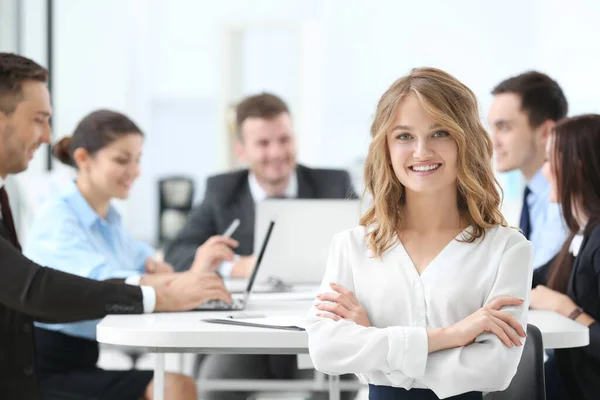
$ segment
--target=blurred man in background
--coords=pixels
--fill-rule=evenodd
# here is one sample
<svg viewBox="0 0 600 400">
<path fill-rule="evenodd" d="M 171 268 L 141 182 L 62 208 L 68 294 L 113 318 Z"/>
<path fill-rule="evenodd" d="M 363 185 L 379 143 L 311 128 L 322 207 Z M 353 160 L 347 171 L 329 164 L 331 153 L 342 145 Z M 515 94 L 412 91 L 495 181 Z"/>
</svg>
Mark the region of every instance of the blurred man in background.
<svg viewBox="0 0 600 400">
<path fill-rule="evenodd" d="M 550 185 L 540 170 L 545 162 L 545 152 L 546 142 L 557 121 L 567 116 L 568 104 L 560 85 L 548 76 L 539 72 L 531 71 L 507 79 L 498 84 L 491 92 L 494 96 L 488 119 L 493 135 L 496 165 L 499 172 L 507 172 L 520 169 L 526 182 L 520 221 L 520 227 L 523 233 L 534 245 L 533 266 L 537 268 L 549 262 L 558 253 L 568 236 L 568 230 L 563 220 L 560 205 L 550 202 Z"/>
<path fill-rule="evenodd" d="M 240 243 L 236 250 L 240 257 L 234 262 L 223 262 L 218 269 L 221 276 L 239 278 L 249 276 L 254 266 L 253 248 L 254 244 L 255 204 L 269 198 L 330 199 L 356 198 L 349 175 L 345 170 L 314 169 L 298 164 L 296 158 L 296 145 L 290 112 L 286 104 L 277 96 L 265 93 L 246 98 L 237 105 L 236 116 L 237 140 L 235 144 L 236 155 L 248 168 L 208 178 L 204 200 L 191 212 L 187 223 L 166 250 L 165 259 L 180 271 L 188 269 L 192 263 L 196 249 L 212 236 L 223 233 L 236 217 L 242 222 L 232 237 Z M 297 357 L 293 355 L 209 355 L 204 359 L 200 376 L 205 379 L 312 379 L 313 369 L 301 370 L 297 369 Z M 252 393 L 246 392 L 215 392 L 202 393 L 201 397 L 208 400 L 229 399 L 245 399 Z M 328 398 L 325 393 L 314 394 L 313 398 Z M 346 392 L 343 398 L 350 398 L 355 395 Z"/>
</svg>

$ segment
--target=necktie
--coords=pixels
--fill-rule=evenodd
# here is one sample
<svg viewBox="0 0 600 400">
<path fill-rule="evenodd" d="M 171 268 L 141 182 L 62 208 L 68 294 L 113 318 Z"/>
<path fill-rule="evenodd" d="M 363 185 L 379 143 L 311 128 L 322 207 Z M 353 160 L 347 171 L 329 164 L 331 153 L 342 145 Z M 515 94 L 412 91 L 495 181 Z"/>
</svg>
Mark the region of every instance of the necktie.
<svg viewBox="0 0 600 400">
<path fill-rule="evenodd" d="M 524 192 L 523 204 L 521 212 L 520 223 L 520 229 L 528 240 L 531 233 L 531 224 L 527 199 L 531 191 L 526 185 Z"/>
<path fill-rule="evenodd" d="M 4 226 L 7 232 L 10 241 L 17 249 L 21 250 L 20 244 L 19 244 L 14 223 L 7 193 L 4 186 L 0 190 L 0 198 L 1 212 Z"/>
<path fill-rule="evenodd" d="M 288 197 L 284 195 L 276 195 L 274 196 L 268 196 L 267 199 L 285 199 Z"/>
</svg>

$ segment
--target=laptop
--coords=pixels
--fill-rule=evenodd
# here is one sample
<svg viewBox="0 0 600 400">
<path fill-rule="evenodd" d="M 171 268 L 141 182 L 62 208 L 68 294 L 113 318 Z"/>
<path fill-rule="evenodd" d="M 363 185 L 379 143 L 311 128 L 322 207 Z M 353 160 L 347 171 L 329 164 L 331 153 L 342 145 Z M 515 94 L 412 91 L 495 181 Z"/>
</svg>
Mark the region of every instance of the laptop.
<svg viewBox="0 0 600 400">
<path fill-rule="evenodd" d="M 275 223 L 274 221 L 270 221 L 266 232 L 252 273 L 249 279 L 242 298 L 234 298 L 231 304 L 229 304 L 221 300 L 210 300 L 198 306 L 194 311 L 215 311 L 238 310 L 242 310 L 246 308 L 251 291 L 253 286 L 267 247 L 271 237 Z"/>
<path fill-rule="evenodd" d="M 358 226 L 361 213 L 361 200 L 327 199 L 270 199 L 256 204 L 255 238 L 261 238 L 268 229 L 271 220 L 277 221 L 270 247 L 264 256 L 258 276 L 258 287 L 270 283 L 276 291 L 305 291 L 320 284 L 323 278 L 333 236 L 342 231 Z M 255 239 L 255 252 L 260 243 Z"/>
</svg>

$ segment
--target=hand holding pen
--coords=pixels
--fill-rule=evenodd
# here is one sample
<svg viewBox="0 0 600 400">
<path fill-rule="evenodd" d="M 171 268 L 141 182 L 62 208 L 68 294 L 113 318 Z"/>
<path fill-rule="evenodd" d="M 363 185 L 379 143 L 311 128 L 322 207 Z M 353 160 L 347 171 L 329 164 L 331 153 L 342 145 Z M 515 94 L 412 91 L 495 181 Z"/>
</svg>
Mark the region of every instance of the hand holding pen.
<svg viewBox="0 0 600 400">
<path fill-rule="evenodd" d="M 238 242 L 230 237 L 240 224 L 240 219 L 235 219 L 223 235 L 216 235 L 211 237 L 196 250 L 195 257 L 190 270 L 201 272 L 215 272 L 220 264 L 224 261 L 233 261 L 235 256 L 235 255 L 232 249 L 238 247 Z"/>
</svg>

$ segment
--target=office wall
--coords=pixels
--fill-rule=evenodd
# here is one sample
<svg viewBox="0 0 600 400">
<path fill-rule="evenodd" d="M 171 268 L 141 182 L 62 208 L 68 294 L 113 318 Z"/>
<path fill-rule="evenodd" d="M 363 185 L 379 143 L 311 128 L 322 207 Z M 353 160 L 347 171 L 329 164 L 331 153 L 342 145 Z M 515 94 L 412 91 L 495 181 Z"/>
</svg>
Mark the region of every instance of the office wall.
<svg viewBox="0 0 600 400">
<path fill-rule="evenodd" d="M 571 112 L 598 111 L 600 104 L 596 97 L 600 84 L 594 73 L 600 63 L 599 29 L 594 23 L 600 15 L 600 4 L 592 1 L 522 1 L 486 2 L 461 0 L 452 2 L 437 0 L 415 2 L 387 0 L 267 1 L 223 0 L 219 2 L 187 0 L 89 0 L 85 1 L 55 0 L 56 5 L 55 128 L 56 137 L 69 133 L 84 114 L 98 107 L 110 107 L 127 113 L 141 125 L 147 134 L 142 176 L 134 187 L 130 200 L 121 206 L 128 227 L 141 239 L 152 240 L 156 237 L 157 178 L 171 174 L 188 174 L 196 179 L 201 197 L 205 177 L 220 168 L 218 126 L 220 31 L 222 24 L 274 21 L 309 24 L 314 27 L 312 39 L 317 49 L 306 62 L 316 79 L 305 82 L 306 92 L 315 96 L 311 116 L 304 113 L 298 125 L 310 127 L 310 132 L 298 132 L 301 160 L 312 165 L 352 167 L 360 174 L 360 163 L 368 144 L 368 130 L 378 97 L 392 81 L 416 66 L 436 66 L 451 72 L 473 89 L 480 100 L 484 119 L 491 101 L 490 89 L 503 78 L 533 68 L 549 73 L 562 84 L 571 103 Z M 248 44 L 246 56 L 250 60 L 246 71 L 267 89 L 287 91 L 293 76 L 275 52 L 257 49 L 256 41 Z M 519 175 L 511 174 L 499 177 L 508 190 L 506 211 L 513 223 L 518 210 Z M 261 74 L 261 65 L 270 73 Z M 305 98 L 301 104 L 311 103 Z"/>
<path fill-rule="evenodd" d="M 16 22 L 17 10 L 17 4 L 15 0 L 0 0 L 0 51 L 5 52 L 14 52 L 16 49 L 18 41 L 18 26 Z"/>
<path fill-rule="evenodd" d="M 46 39 L 45 0 L 0 0 L 0 51 L 13 52 L 18 52 L 44 65 L 47 63 L 46 52 Z M 32 161 L 31 165 L 33 170 L 41 170 L 45 164 L 45 157 L 43 152 L 38 152 Z M 16 20 L 20 17 L 20 21 Z"/>
<path fill-rule="evenodd" d="M 197 198 L 203 194 L 205 177 L 219 169 L 217 126 L 217 99 L 219 95 L 219 37 L 222 23 L 293 20 L 300 21 L 312 18 L 314 2 L 284 2 L 258 1 L 250 3 L 242 1 L 227 1 L 219 3 L 191 1 L 152 1 L 120 0 L 73 2 L 69 0 L 55 0 L 56 27 L 55 104 L 56 109 L 55 132 L 57 138 L 70 133 L 80 118 L 94 108 L 107 107 L 123 111 L 135 119 L 147 135 L 142 167 L 142 175 L 136 184 L 129 201 L 121 207 L 126 223 L 136 236 L 151 241 L 156 235 L 157 191 L 156 182 L 159 177 L 177 174 L 191 175 L 197 182 Z M 269 87 L 273 90 L 286 86 L 291 79 L 282 68 L 279 76 L 270 75 L 275 84 Z M 258 63 L 248 63 L 249 74 L 260 72 Z M 265 80 L 269 77 L 263 73 L 261 79 Z M 248 49 L 252 51 L 252 43 L 248 43 Z M 248 91 L 258 88 L 249 86 Z"/>
<path fill-rule="evenodd" d="M 0 0 L 0 51 L 13 52 L 19 53 L 28 57 L 43 65 L 47 64 L 46 49 L 46 0 Z M 41 148 L 31 161 L 29 170 L 15 176 L 10 176 L 6 183 L 10 198 L 15 219 L 22 240 L 25 236 L 27 228 L 30 224 L 32 215 L 28 212 L 40 197 L 44 197 L 45 189 L 35 190 L 27 190 L 40 182 L 39 178 L 46 165 L 46 148 Z"/>
</svg>

